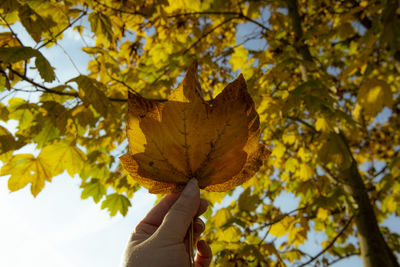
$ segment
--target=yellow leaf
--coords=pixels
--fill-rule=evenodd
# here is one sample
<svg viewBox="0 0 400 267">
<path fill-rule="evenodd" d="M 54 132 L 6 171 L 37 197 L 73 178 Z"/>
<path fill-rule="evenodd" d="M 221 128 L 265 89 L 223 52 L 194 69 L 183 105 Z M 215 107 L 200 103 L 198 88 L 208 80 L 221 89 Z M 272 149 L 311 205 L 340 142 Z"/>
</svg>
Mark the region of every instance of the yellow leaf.
<svg viewBox="0 0 400 267">
<path fill-rule="evenodd" d="M 295 172 L 298 165 L 298 162 L 296 158 L 290 158 L 286 161 L 285 166 L 285 170 L 286 172 L 290 172 L 294 173 Z"/>
<path fill-rule="evenodd" d="M 303 255 L 297 250 L 292 250 L 290 251 L 286 251 L 284 254 L 289 260 L 292 263 L 296 260 L 302 259 L 301 258 Z"/>
<path fill-rule="evenodd" d="M 242 235 L 242 233 L 238 227 L 236 226 L 230 226 L 230 227 L 226 229 L 221 231 L 221 230 L 217 232 L 217 234 L 218 240 L 223 241 L 230 243 L 238 242 L 240 239 Z"/>
<path fill-rule="evenodd" d="M 322 117 L 321 117 L 317 118 L 317 119 L 315 123 L 315 129 L 318 131 L 327 132 L 331 130 L 332 129 L 330 125 L 326 119 Z"/>
<path fill-rule="evenodd" d="M 326 220 L 327 219 L 329 215 L 329 211 L 325 209 L 321 208 L 318 208 L 317 214 L 317 218 L 318 218 L 322 220 Z"/>
<path fill-rule="evenodd" d="M 278 143 L 274 148 L 272 151 L 271 157 L 272 156 L 276 156 L 278 158 L 282 158 L 282 157 L 284 154 L 286 150 L 286 148 L 282 143 Z"/>
<path fill-rule="evenodd" d="M 306 218 L 303 217 L 298 220 L 298 223 L 292 224 L 292 226 L 289 232 L 288 238 L 288 242 L 294 244 L 297 248 L 300 244 L 304 244 L 307 239 L 307 235 L 309 228 L 308 222 Z"/>
<path fill-rule="evenodd" d="M 295 220 L 295 218 L 294 217 L 286 216 L 280 221 L 272 225 L 270 230 L 270 234 L 277 237 L 280 237 L 284 235 L 289 231 L 290 227 Z"/>
<path fill-rule="evenodd" d="M 183 9 L 196 10 L 200 10 L 200 7 L 201 1 L 182 0 L 168 0 L 169 6 L 168 6 L 165 8 L 166 12 L 172 12 L 176 10 Z"/>
<path fill-rule="evenodd" d="M 303 147 L 301 147 L 298 151 L 297 155 L 303 162 L 307 162 L 311 160 L 311 156 L 310 152 L 309 152 Z"/>
<path fill-rule="evenodd" d="M 393 102 L 392 92 L 389 85 L 385 81 L 377 79 L 371 79 L 364 82 L 361 86 L 358 93 L 357 98 L 358 102 L 364 110 L 365 114 L 373 117 L 379 113 L 383 108 L 384 106 L 391 107 Z"/>
<path fill-rule="evenodd" d="M 296 136 L 293 134 L 287 134 L 282 137 L 282 141 L 286 144 L 287 144 L 291 145 L 295 143 L 296 139 Z"/>
<path fill-rule="evenodd" d="M 192 64 L 179 88 L 173 91 L 165 104 L 145 99 L 138 95 L 129 93 L 127 134 L 129 142 L 129 153 L 120 158 L 122 163 L 131 176 L 152 193 L 164 193 L 179 190 L 193 177 L 198 179 L 200 188 L 210 191 L 227 191 L 251 178 L 258 170 L 269 153 L 265 146 L 259 143 L 260 128 L 258 115 L 255 109 L 253 101 L 247 91 L 245 80 L 242 75 L 224 89 L 214 100 L 211 106 L 202 99 L 196 76 L 197 64 Z"/>
<path fill-rule="evenodd" d="M 212 220 L 214 221 L 216 228 L 219 228 L 227 222 L 227 220 L 231 218 L 232 216 L 230 210 L 226 208 L 222 208 L 218 210 L 215 215 L 214 215 Z"/>
<path fill-rule="evenodd" d="M 45 180 L 50 181 L 53 176 L 54 176 L 48 163 L 40 157 L 36 158 L 30 154 L 16 154 L 12 159 L 12 160 L 2 167 L 1 171 L 1 175 L 11 175 L 8 181 L 8 187 L 10 191 L 16 191 L 24 187 L 29 183 L 31 183 L 31 193 L 35 196 L 41 191 L 44 186 Z"/>
<path fill-rule="evenodd" d="M 300 167 L 298 173 L 297 171 L 297 176 L 299 177 L 301 181 L 306 181 L 312 178 L 314 174 L 314 173 L 313 169 L 307 164 L 303 163 L 299 165 L 301 166 Z"/>
<path fill-rule="evenodd" d="M 233 53 L 229 62 L 232 66 L 232 69 L 234 72 L 238 70 L 239 69 L 243 69 L 243 65 L 244 67 L 247 63 L 248 54 L 248 50 L 244 48 L 244 47 L 240 45 L 241 46 L 236 47 Z"/>
<path fill-rule="evenodd" d="M 74 144 L 65 140 L 61 140 L 43 148 L 39 156 L 50 165 L 55 175 L 62 173 L 65 170 L 67 170 L 68 174 L 72 176 L 78 173 L 82 170 L 86 157 L 84 153 Z"/>
</svg>

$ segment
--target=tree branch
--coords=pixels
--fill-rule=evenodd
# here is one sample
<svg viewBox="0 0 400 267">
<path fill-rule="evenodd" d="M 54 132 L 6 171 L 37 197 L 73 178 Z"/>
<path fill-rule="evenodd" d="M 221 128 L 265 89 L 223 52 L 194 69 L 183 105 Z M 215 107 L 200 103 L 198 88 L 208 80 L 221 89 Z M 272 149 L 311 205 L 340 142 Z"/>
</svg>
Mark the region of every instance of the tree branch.
<svg viewBox="0 0 400 267">
<path fill-rule="evenodd" d="M 310 129 L 315 133 L 319 133 L 319 131 L 318 131 L 310 124 L 299 118 L 291 116 L 287 116 L 287 118 L 292 120 L 295 121 L 299 122 L 304 125 Z"/>
<path fill-rule="evenodd" d="M 259 22 L 248 17 L 241 13 L 239 17 L 242 18 L 243 18 L 247 21 L 252 23 L 260 27 L 267 32 L 270 32 L 271 30 Z"/>
<path fill-rule="evenodd" d="M 295 45 L 299 53 L 303 58 L 303 59 L 308 61 L 313 62 L 313 59 L 309 50 L 309 49 L 303 40 L 304 34 L 302 28 L 302 20 L 299 13 L 298 8 L 298 4 L 297 0 L 285 0 L 287 4 L 288 8 L 288 12 L 292 22 L 292 26 L 295 36 L 297 44 Z"/>
<path fill-rule="evenodd" d="M 38 47 L 37 50 L 39 50 L 55 40 L 55 39 L 69 28 L 72 26 L 84 16 L 88 13 L 85 10 L 78 18 L 71 22 L 63 29 L 50 39 Z"/>
<path fill-rule="evenodd" d="M 209 30 L 210 31 L 208 31 L 204 33 L 189 47 L 183 51 L 183 55 L 184 55 L 200 42 L 201 40 L 213 32 L 217 29 L 233 19 L 237 17 L 230 17 Z"/>
<path fill-rule="evenodd" d="M 200 12 L 191 12 L 179 13 L 166 16 L 169 18 L 172 18 L 184 16 L 197 15 L 235 15 L 239 16 L 241 14 L 240 12 L 228 11 L 204 11 Z"/>
<path fill-rule="evenodd" d="M 355 253 L 350 253 L 340 257 L 328 263 L 327 262 L 327 266 L 329 266 L 338 262 L 342 260 L 350 257 L 355 256 L 361 254 L 358 252 L 353 252 Z"/>
<path fill-rule="evenodd" d="M 29 83 L 38 88 L 42 89 L 44 91 L 37 91 L 35 92 L 50 93 L 60 95 L 76 97 L 77 98 L 79 98 L 79 94 L 76 92 L 69 92 L 57 91 L 40 84 L 27 77 L 28 76 L 19 73 L 11 68 L 9 68 L 11 72 L 12 72 L 23 80 Z M 117 98 L 111 97 L 107 97 L 108 100 L 115 102 L 127 102 L 127 99 Z M 30 92 L 34 92 L 36 91 L 32 91 Z M 156 101 L 158 100 L 153 100 Z"/>
<path fill-rule="evenodd" d="M 247 21 L 256 25 L 260 27 L 266 31 L 270 31 L 271 30 L 259 22 L 250 18 L 251 17 L 245 16 L 242 12 L 224 11 L 204 11 L 202 12 L 194 12 L 180 13 L 167 16 L 169 18 L 173 18 L 182 16 L 199 15 L 229 15 L 238 16 L 235 18 L 242 18 Z"/>
<path fill-rule="evenodd" d="M 341 230 L 332 240 L 328 245 L 328 246 L 321 251 L 313 257 L 308 261 L 300 265 L 299 267 L 303 267 L 309 264 L 315 260 L 323 254 L 333 246 L 336 241 L 344 232 L 350 224 L 354 216 L 353 214 Z"/>
<path fill-rule="evenodd" d="M 21 78 L 23 80 L 31 84 L 36 87 L 43 89 L 44 91 L 41 92 L 55 93 L 54 94 L 70 96 L 77 97 L 79 97 L 78 93 L 68 92 L 63 92 L 57 91 L 42 85 L 34 81 L 30 78 L 23 74 L 21 74 L 13 69 L 11 68 L 8 69 L 14 74 Z"/>
<path fill-rule="evenodd" d="M 9 24 L 6 20 L 2 15 L 0 12 L 0 17 L 1 19 L 6 25 L 9 30 L 13 36 L 18 42 L 21 46 L 24 46 L 22 42 L 18 37 L 17 35 L 13 30 Z"/>
</svg>

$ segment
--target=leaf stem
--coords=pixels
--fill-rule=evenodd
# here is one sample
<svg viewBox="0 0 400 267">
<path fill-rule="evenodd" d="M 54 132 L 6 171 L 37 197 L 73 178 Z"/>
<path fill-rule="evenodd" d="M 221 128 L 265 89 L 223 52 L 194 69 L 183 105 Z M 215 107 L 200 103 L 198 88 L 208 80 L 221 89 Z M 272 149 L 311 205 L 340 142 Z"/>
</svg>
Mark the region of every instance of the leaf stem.
<svg viewBox="0 0 400 267">
<path fill-rule="evenodd" d="M 195 267 L 194 254 L 194 227 L 193 229 L 194 223 L 194 219 L 192 219 L 192 221 L 190 225 L 189 234 L 189 255 L 190 267 Z"/>
</svg>

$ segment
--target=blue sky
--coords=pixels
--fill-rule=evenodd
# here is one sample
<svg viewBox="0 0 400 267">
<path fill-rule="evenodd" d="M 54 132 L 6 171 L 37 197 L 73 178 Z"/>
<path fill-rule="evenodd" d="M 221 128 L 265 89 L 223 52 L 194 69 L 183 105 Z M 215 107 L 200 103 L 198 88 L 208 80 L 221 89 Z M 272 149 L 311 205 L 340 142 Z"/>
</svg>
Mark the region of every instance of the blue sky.
<svg viewBox="0 0 400 267">
<path fill-rule="evenodd" d="M 0 266 L 15 267 L 27 266 L 36 267 L 85 267 L 89 266 L 104 267 L 118 266 L 125 245 L 132 231 L 140 220 L 152 206 L 156 197 L 147 193 L 147 190 L 141 189 L 136 193 L 131 201 L 132 205 L 126 218 L 119 215 L 112 218 L 90 199 L 80 200 L 81 189 L 79 187 L 80 181 L 78 177 L 73 178 L 64 173 L 54 178 L 51 183 L 47 183 L 43 191 L 35 199 L 31 194 L 28 187 L 10 194 L 7 188 L 7 177 L 0 177 L 0 212 L 2 216 L 0 223 Z M 76 32 L 66 31 L 63 41 L 60 42 L 77 66 L 78 71 L 73 65 L 60 47 L 56 46 L 42 51 L 56 69 L 58 81 L 63 82 L 82 73 L 86 73 L 87 62 L 89 58 L 87 54 L 81 51 L 83 44 L 81 38 Z M 284 210 L 291 210 L 291 206 L 296 207 L 296 202 L 291 196 L 282 196 L 278 201 Z M 23 29 L 18 25 L 14 28 L 26 45 L 35 45 Z M 362 266 L 360 259 L 354 257 L 348 260 L 342 261 L 335 266 Z M 318 247 L 320 238 L 316 236 L 310 236 L 309 249 L 311 254 L 316 254 L 319 249 L 313 251 L 313 247 Z M 0 123 L 13 131 L 16 124 L 12 121 L 6 124 Z M 18 93 L 18 96 L 34 100 L 35 96 Z M 27 147 L 24 153 L 34 153 L 33 147 Z M 388 221 L 394 228 L 399 219 Z M 86 42 L 92 42 L 91 38 L 87 35 Z"/>
</svg>

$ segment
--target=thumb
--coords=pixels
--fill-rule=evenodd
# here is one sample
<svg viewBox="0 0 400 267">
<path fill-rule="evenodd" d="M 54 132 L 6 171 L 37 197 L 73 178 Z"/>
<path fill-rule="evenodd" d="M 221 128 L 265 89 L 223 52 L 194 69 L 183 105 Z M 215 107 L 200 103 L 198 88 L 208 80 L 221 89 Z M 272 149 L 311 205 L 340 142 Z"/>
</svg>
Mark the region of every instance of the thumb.
<svg viewBox="0 0 400 267">
<path fill-rule="evenodd" d="M 157 231 L 157 237 L 168 242 L 182 242 L 193 219 L 197 212 L 199 208 L 200 202 L 200 191 L 198 185 L 197 179 L 191 179 L 186 186 L 179 197 L 166 215 L 162 223 Z"/>
</svg>

